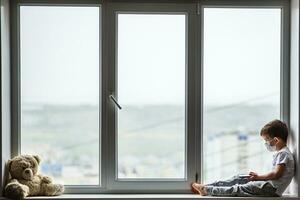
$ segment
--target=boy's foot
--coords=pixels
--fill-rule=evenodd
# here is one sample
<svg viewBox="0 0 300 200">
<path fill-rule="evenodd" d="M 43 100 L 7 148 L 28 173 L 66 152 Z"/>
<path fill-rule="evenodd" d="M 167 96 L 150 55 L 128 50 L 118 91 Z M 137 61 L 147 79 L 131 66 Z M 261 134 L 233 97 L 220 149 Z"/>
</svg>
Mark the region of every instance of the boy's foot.
<svg viewBox="0 0 300 200">
<path fill-rule="evenodd" d="M 197 183 L 192 183 L 191 185 L 192 191 L 193 193 L 200 194 L 202 196 L 206 196 L 207 194 L 207 192 L 204 185 Z"/>
</svg>

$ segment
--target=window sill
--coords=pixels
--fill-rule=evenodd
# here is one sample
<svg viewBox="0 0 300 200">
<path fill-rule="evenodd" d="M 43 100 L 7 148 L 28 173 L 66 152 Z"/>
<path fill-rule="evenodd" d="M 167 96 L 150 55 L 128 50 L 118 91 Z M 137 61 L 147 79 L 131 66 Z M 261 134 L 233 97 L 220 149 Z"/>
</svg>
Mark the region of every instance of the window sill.
<svg viewBox="0 0 300 200">
<path fill-rule="evenodd" d="M 206 200 L 213 199 L 224 199 L 228 200 L 232 199 L 237 200 L 247 199 L 252 200 L 263 200 L 267 199 L 271 200 L 273 199 L 284 200 L 288 199 L 289 200 L 300 200 L 300 198 L 298 197 L 286 196 L 274 198 L 275 197 L 209 197 L 207 196 L 203 197 L 198 195 L 192 194 L 72 194 L 65 194 L 65 195 L 50 197 L 43 196 L 29 197 L 25 199 L 32 200 L 44 200 L 48 199 L 53 200 L 69 200 L 74 199 L 81 200 L 88 199 L 86 200 L 95 199 L 107 200 L 112 199 L 121 199 L 128 200 L 135 199 L 133 200 L 146 199 L 151 199 L 160 200 L 158 199 L 167 200 L 171 200 L 176 199 L 174 200 L 196 199 Z M 0 200 L 5 200 L 7 199 L 3 197 L 1 198 L 0 196 Z"/>
</svg>

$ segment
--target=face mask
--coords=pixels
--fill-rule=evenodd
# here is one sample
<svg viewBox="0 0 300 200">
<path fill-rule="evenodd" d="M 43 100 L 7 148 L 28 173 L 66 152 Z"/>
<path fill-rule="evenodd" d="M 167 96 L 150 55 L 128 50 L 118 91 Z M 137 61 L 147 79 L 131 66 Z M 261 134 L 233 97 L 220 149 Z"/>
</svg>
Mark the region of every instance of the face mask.
<svg viewBox="0 0 300 200">
<path fill-rule="evenodd" d="M 276 146 L 275 145 L 273 146 L 270 145 L 270 141 L 266 141 L 268 142 L 265 142 L 265 147 L 266 147 L 268 151 L 272 152 L 276 151 Z"/>
</svg>

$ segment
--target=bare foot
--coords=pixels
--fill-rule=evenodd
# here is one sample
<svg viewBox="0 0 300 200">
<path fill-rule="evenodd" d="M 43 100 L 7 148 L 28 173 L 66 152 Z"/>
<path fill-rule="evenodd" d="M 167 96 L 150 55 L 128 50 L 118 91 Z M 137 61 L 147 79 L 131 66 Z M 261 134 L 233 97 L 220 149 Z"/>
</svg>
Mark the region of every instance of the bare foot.
<svg viewBox="0 0 300 200">
<path fill-rule="evenodd" d="M 207 192 L 204 186 L 204 185 L 197 183 L 192 183 L 191 186 L 193 192 L 197 194 L 200 194 L 202 196 L 206 196 L 207 194 Z"/>
</svg>

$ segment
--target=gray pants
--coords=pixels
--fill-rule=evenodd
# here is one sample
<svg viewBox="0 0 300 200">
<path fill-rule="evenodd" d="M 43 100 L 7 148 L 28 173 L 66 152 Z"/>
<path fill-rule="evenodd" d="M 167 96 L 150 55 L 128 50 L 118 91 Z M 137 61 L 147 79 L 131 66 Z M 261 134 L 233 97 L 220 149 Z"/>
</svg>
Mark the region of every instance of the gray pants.
<svg viewBox="0 0 300 200">
<path fill-rule="evenodd" d="M 241 178 L 237 175 L 228 180 L 224 181 L 219 181 L 209 184 L 205 185 L 206 190 L 208 194 L 208 195 L 215 196 L 241 196 L 243 197 L 250 196 L 275 197 L 279 195 L 276 194 L 276 188 L 273 187 L 269 182 L 263 181 L 250 181 L 246 178 Z"/>
</svg>

